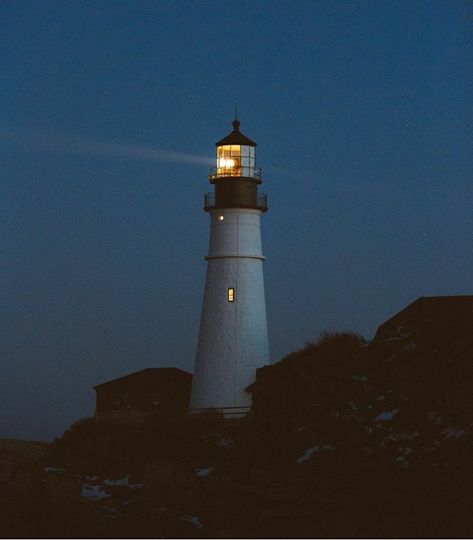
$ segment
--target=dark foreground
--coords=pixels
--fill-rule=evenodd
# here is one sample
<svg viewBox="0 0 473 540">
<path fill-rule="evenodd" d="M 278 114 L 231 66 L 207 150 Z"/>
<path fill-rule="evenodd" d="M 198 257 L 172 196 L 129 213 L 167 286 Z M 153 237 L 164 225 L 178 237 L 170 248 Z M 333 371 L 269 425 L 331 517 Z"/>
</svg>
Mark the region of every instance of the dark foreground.
<svg viewBox="0 0 473 540">
<path fill-rule="evenodd" d="M 470 331 L 437 332 L 414 339 L 413 335 L 367 344 L 353 334 L 328 337 L 286 357 L 276 365 L 259 370 L 253 390 L 253 414 L 239 423 L 225 423 L 217 418 L 203 421 L 158 418 L 141 425 L 98 423 L 89 418 L 78 422 L 52 445 L 0 441 L 0 529 L 2 537 L 319 537 L 473 537 L 473 339 Z"/>
</svg>

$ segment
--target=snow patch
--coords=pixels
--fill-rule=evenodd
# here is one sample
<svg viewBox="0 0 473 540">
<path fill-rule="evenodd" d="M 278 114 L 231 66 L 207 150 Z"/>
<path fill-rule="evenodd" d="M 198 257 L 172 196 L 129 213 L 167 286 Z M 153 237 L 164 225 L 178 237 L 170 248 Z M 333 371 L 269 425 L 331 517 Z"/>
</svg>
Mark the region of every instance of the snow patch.
<svg viewBox="0 0 473 540">
<path fill-rule="evenodd" d="M 126 475 L 124 478 L 115 480 L 106 479 L 103 483 L 106 485 L 111 486 L 123 486 L 128 487 L 132 489 L 139 489 L 143 486 L 142 485 L 141 483 L 131 484 L 129 482 L 129 475 Z"/>
<path fill-rule="evenodd" d="M 105 506 L 100 507 L 105 511 L 114 514 L 119 514 L 119 510 L 113 507 Z"/>
<path fill-rule="evenodd" d="M 189 523 L 195 527 L 200 528 L 203 526 L 198 516 L 193 516 L 189 514 L 185 514 L 181 516 L 178 516 L 178 518 Z"/>
<path fill-rule="evenodd" d="M 384 411 L 378 415 L 375 419 L 375 421 L 387 421 L 392 420 L 397 413 L 398 413 L 399 409 L 394 409 L 390 411 Z"/>
<path fill-rule="evenodd" d="M 66 469 L 62 468 L 50 467 L 46 467 L 44 470 L 49 473 L 62 473 L 66 472 Z"/>
<path fill-rule="evenodd" d="M 319 445 L 317 445 L 306 450 L 303 455 L 299 457 L 296 461 L 299 464 L 304 462 L 310 458 L 316 453 L 319 451 Z"/>
<path fill-rule="evenodd" d="M 403 447 L 400 448 L 398 448 L 400 455 L 395 458 L 394 461 L 399 464 L 404 468 L 405 468 L 409 467 L 410 463 L 405 457 L 412 453 L 412 448 L 408 447 L 403 448 Z"/>
<path fill-rule="evenodd" d="M 353 380 L 361 382 L 365 382 L 369 379 L 368 378 L 367 376 L 359 376 L 353 375 L 352 378 Z"/>
<path fill-rule="evenodd" d="M 331 452 L 336 450 L 335 446 L 328 444 L 324 444 L 326 445 L 317 445 L 313 447 L 307 449 L 295 462 L 299 464 L 304 462 L 311 458 L 312 456 L 321 451 L 327 451 Z"/>
<path fill-rule="evenodd" d="M 401 465 L 401 467 L 405 468 L 409 467 L 409 463 L 404 456 L 398 456 L 394 461 L 399 464 Z"/>
<path fill-rule="evenodd" d="M 91 500 L 100 500 L 112 496 L 103 490 L 101 486 L 84 484 L 81 492 L 81 496 L 87 498 Z"/>
<path fill-rule="evenodd" d="M 327 451 L 335 451 L 336 447 L 331 445 L 324 445 L 322 448 L 322 450 Z"/>
<path fill-rule="evenodd" d="M 223 447 L 226 448 L 231 448 L 234 446 L 234 442 L 232 439 L 223 437 L 219 440 L 218 444 Z"/>
<path fill-rule="evenodd" d="M 444 434 L 446 438 L 453 438 L 457 439 L 461 437 L 465 434 L 465 430 L 460 428 L 446 427 L 442 432 L 442 434 Z"/>
<path fill-rule="evenodd" d="M 213 468 L 211 467 L 207 468 L 197 468 L 195 469 L 197 476 L 201 477 L 205 477 L 209 475 L 212 472 Z"/>
</svg>

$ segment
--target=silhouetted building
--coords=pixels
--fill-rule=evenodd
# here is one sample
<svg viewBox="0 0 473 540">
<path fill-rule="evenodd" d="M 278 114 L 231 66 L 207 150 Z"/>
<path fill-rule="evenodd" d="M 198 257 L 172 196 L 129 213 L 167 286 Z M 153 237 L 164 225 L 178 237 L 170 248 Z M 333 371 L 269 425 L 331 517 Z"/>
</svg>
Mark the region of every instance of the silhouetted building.
<svg viewBox="0 0 473 540">
<path fill-rule="evenodd" d="M 419 339 L 440 339 L 444 336 L 450 336 L 454 334 L 468 335 L 469 330 L 473 335 L 473 295 L 453 296 L 421 297 L 379 326 L 374 339 L 383 340 L 394 338 L 413 336 Z"/>
<path fill-rule="evenodd" d="M 137 421 L 153 415 L 164 414 L 168 416 L 185 415 L 188 409 L 192 379 L 192 374 L 176 368 L 148 368 L 95 386 L 96 394 L 96 418 L 103 419 L 132 420 Z"/>
</svg>

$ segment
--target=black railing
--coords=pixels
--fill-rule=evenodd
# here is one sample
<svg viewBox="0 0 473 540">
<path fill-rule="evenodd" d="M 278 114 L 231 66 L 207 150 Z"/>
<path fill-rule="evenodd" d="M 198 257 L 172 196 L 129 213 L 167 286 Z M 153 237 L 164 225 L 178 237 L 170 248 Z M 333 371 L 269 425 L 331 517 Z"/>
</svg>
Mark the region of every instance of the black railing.
<svg viewBox="0 0 473 540">
<path fill-rule="evenodd" d="M 255 178 L 261 181 L 261 168 L 257 167 L 251 167 L 233 167 L 228 169 L 224 168 L 220 168 L 214 167 L 210 169 L 209 176 L 209 180 L 214 180 L 218 178 L 231 177 L 244 177 Z"/>
<path fill-rule="evenodd" d="M 213 418 L 232 419 L 237 419 L 242 418 L 248 415 L 251 410 L 251 406 L 234 406 L 230 407 L 206 408 L 198 408 L 190 409 L 190 413 L 191 417 L 203 419 Z"/>
<path fill-rule="evenodd" d="M 267 202 L 268 196 L 264 193 L 257 193 L 255 202 L 251 204 L 241 203 L 236 203 L 234 204 L 230 203 L 223 205 L 218 205 L 218 207 L 225 208 L 234 208 L 232 207 L 241 208 L 253 208 L 261 210 L 264 212 L 266 212 L 268 208 Z M 209 192 L 204 195 L 204 209 L 207 210 L 217 207 L 215 196 L 215 192 Z"/>
</svg>

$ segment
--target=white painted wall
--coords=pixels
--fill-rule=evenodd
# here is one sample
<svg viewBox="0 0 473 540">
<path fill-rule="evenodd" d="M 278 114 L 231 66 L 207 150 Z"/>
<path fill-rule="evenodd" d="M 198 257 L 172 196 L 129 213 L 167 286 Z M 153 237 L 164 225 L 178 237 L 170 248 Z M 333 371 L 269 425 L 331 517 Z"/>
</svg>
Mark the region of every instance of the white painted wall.
<svg viewBox="0 0 473 540">
<path fill-rule="evenodd" d="M 240 257 L 244 256 L 253 257 L 264 259 L 262 253 L 260 223 L 261 211 L 252 209 L 221 209 L 210 212 L 211 222 L 211 230 L 208 259 L 214 257 L 235 256 Z M 223 216 L 223 220 L 219 219 Z"/>
<path fill-rule="evenodd" d="M 250 209 L 218 209 L 210 212 L 211 222 L 211 234 L 209 247 L 208 264 L 200 329 L 191 395 L 190 409 L 214 407 L 221 408 L 247 406 L 251 404 L 251 395 L 244 391 L 254 380 L 256 369 L 269 363 L 269 350 L 263 272 L 260 224 L 261 211 Z M 227 302 L 227 290 L 231 287 L 235 288 L 235 302 Z M 220 221 L 219 216 L 225 217 Z"/>
</svg>

